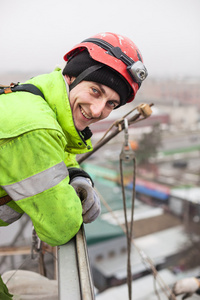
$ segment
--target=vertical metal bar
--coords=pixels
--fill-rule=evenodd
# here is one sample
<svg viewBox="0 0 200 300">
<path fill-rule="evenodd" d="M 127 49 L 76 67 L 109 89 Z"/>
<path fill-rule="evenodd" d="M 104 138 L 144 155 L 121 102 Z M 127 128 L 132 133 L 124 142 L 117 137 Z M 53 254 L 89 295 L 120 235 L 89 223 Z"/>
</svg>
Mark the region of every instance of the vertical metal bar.
<svg viewBox="0 0 200 300">
<path fill-rule="evenodd" d="M 72 299 L 81 300 L 80 286 L 79 279 L 78 268 L 76 254 L 76 247 L 75 238 L 71 239 L 67 244 L 60 246 L 57 247 L 58 255 L 58 288 L 59 300 L 70 300 Z"/>
<path fill-rule="evenodd" d="M 57 247 L 53 247 L 52 251 L 54 259 L 54 278 L 52 279 L 57 280 L 58 280 L 58 262 L 57 264 L 58 258 L 58 254 Z"/>
<path fill-rule="evenodd" d="M 81 228 L 75 237 L 66 244 L 57 247 L 58 257 L 58 278 L 59 300 L 69 300 L 73 299 L 80 300 L 95 300 L 94 291 L 92 278 L 90 268 L 87 247 L 83 224 Z"/>
<path fill-rule="evenodd" d="M 94 294 L 93 282 L 91 273 L 90 268 L 87 246 L 84 229 L 83 224 L 81 228 L 79 231 L 76 236 L 76 244 L 77 256 L 79 273 L 80 283 L 81 292 L 82 300 L 93 300 L 95 299 Z"/>
</svg>

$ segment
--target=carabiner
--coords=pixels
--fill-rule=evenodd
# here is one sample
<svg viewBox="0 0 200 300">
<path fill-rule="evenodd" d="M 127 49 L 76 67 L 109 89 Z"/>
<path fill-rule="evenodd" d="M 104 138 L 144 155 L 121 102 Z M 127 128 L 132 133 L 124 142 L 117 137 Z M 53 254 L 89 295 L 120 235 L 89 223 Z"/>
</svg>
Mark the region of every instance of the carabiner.
<svg viewBox="0 0 200 300">
<path fill-rule="evenodd" d="M 133 160 L 134 158 L 134 153 L 129 143 L 128 125 L 128 122 L 126 118 L 124 120 L 124 143 L 122 147 L 122 149 L 120 155 L 120 160 L 127 161 Z"/>
<path fill-rule="evenodd" d="M 31 258 L 34 259 L 41 250 L 41 241 L 37 235 L 36 231 L 35 230 L 33 226 L 32 229 L 32 239 L 31 254 Z"/>
</svg>

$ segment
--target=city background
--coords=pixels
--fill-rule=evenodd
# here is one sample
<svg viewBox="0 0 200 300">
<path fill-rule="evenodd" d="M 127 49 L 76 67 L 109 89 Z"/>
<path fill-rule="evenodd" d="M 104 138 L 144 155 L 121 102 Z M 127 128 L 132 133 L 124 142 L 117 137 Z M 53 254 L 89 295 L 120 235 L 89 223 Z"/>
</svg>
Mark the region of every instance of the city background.
<svg viewBox="0 0 200 300">
<path fill-rule="evenodd" d="M 124 164 L 124 178 L 127 203 L 127 211 L 129 225 L 131 220 L 132 195 L 135 191 L 134 207 L 133 242 L 131 256 L 133 300 L 158 299 L 153 279 L 155 279 L 152 267 L 143 257 L 149 257 L 163 280 L 170 288 L 180 278 L 199 275 L 200 227 L 200 70 L 199 0 L 173 0 L 167 1 L 149 0 L 134 1 L 126 0 L 122 4 L 119 0 L 95 2 L 90 0 L 73 2 L 47 0 L 30 2 L 25 1 L 3 0 L 1 6 L 3 13 L 0 19 L 1 49 L 0 83 L 22 82 L 41 73 L 51 72 L 57 64 L 63 67 L 63 55 L 73 46 L 88 37 L 98 32 L 109 31 L 123 34 L 133 39 L 142 52 L 149 74 L 133 102 L 115 111 L 106 120 L 90 127 L 94 133 L 91 141 L 96 144 L 113 122 L 120 119 L 130 111 L 142 103 L 152 104 L 152 115 L 148 118 L 135 123 L 128 127 L 129 143 L 136 159 L 135 170 L 132 164 Z M 118 299 L 128 299 L 127 284 L 127 243 L 124 231 L 124 213 L 120 175 L 120 155 L 125 139 L 124 130 L 90 156 L 81 165 L 93 178 L 102 200 L 102 213 L 96 222 L 85 226 L 88 251 L 97 300 Z M 29 270 L 44 274 L 40 267 L 45 265 L 45 276 L 54 281 L 56 277 L 56 249 L 45 245 L 42 258 L 31 254 L 32 244 L 32 223 L 25 214 L 20 220 L 5 228 L 0 228 L 0 274 L 12 270 Z M 167 299 L 158 283 L 157 290 L 162 300 Z M 138 113 L 137 108 L 130 116 Z M 197 299 L 194 294 L 190 299 Z M 135 186 L 133 179 L 136 174 Z"/>
</svg>

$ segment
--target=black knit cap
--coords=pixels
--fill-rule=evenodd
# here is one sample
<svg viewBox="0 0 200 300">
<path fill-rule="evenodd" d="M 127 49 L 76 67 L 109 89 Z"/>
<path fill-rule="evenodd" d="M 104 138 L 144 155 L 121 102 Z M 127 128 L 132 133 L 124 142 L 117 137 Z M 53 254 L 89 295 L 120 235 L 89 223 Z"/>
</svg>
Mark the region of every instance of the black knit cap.
<svg viewBox="0 0 200 300">
<path fill-rule="evenodd" d="M 102 66 L 102 68 L 100 68 L 86 75 L 82 80 L 96 82 L 105 85 L 109 87 L 118 93 L 120 97 L 120 104 L 118 107 L 122 105 L 127 104 L 126 103 L 131 92 L 129 85 L 123 78 L 120 74 L 111 68 L 100 63 L 92 59 L 89 54 L 87 50 L 81 52 L 77 55 L 71 58 L 67 63 L 64 69 L 63 70 L 63 75 L 68 75 L 71 77 L 77 77 L 83 72 L 87 69 L 93 66 Z"/>
</svg>

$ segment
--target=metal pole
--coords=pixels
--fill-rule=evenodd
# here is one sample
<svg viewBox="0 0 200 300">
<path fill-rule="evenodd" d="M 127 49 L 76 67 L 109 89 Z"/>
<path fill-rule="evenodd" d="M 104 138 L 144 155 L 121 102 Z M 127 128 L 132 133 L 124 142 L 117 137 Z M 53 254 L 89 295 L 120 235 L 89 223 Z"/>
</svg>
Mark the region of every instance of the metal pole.
<svg viewBox="0 0 200 300">
<path fill-rule="evenodd" d="M 83 224 L 81 228 L 79 231 L 76 236 L 76 247 L 77 253 L 78 267 L 79 271 L 80 283 L 82 299 L 85 300 L 93 300 L 95 299 L 94 295 L 94 291 L 92 278 L 90 268 L 87 246 L 84 229 Z"/>
<path fill-rule="evenodd" d="M 69 300 L 74 299 L 81 300 L 80 286 L 79 279 L 78 268 L 76 254 L 76 248 L 75 237 L 66 244 L 57 247 L 58 255 L 58 290 L 59 300 Z"/>
<path fill-rule="evenodd" d="M 73 299 L 80 300 L 95 300 L 94 291 L 91 273 L 90 268 L 84 229 L 83 224 L 76 236 L 70 240 L 67 244 L 63 245 L 57 247 L 58 257 L 58 288 L 59 300 L 69 300 Z"/>
</svg>

